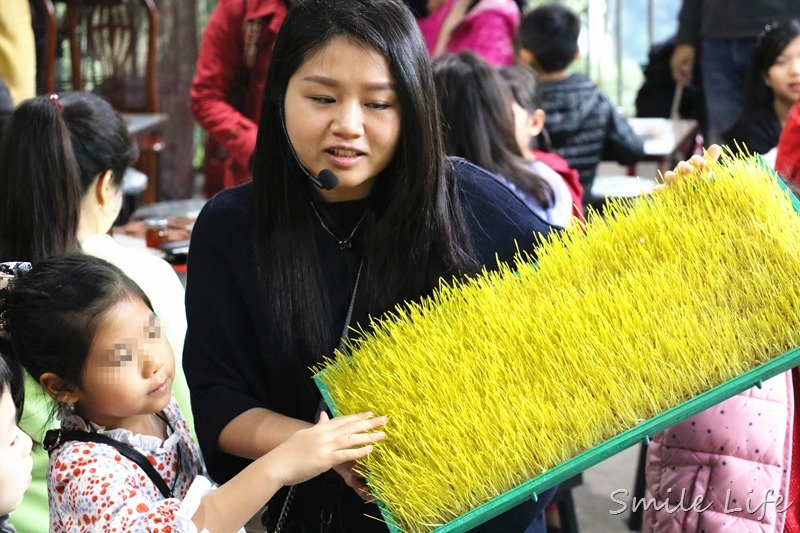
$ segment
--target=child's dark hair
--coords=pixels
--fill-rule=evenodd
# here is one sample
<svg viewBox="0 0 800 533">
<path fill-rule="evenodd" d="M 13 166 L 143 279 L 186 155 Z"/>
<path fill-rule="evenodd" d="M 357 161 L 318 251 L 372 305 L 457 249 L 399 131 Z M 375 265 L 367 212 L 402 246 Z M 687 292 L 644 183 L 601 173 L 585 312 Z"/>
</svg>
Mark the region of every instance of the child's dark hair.
<svg viewBox="0 0 800 533">
<path fill-rule="evenodd" d="M 525 15 L 522 19 L 518 32 L 519 46 L 533 54 L 539 67 L 544 72 L 549 73 L 565 70 L 575 58 L 578 51 L 578 40 L 581 25 L 578 15 L 572 10 L 564 5 L 552 3 L 541 5 Z"/>
<path fill-rule="evenodd" d="M 765 84 L 765 80 L 769 71 L 783 51 L 792 41 L 800 35 L 800 19 L 791 19 L 768 24 L 758 38 L 752 61 L 751 76 L 748 88 L 748 109 L 764 105 L 772 105 L 774 94 L 773 90 Z"/>
<path fill-rule="evenodd" d="M 471 162 L 505 178 L 536 199 L 541 206 L 548 209 L 553 203 L 553 193 L 548 183 L 528 167 L 515 136 L 513 112 L 511 106 L 513 96 L 508 86 L 493 67 L 471 51 L 441 56 L 433 61 L 433 69 L 439 103 L 446 127 L 445 144 L 447 154 L 464 158 Z"/>
<path fill-rule="evenodd" d="M 7 390 L 10 394 L 17 413 L 17 419 L 18 421 L 23 408 L 24 398 L 24 382 L 22 369 L 16 359 L 7 355 L 11 352 L 8 340 L 2 339 L 0 342 L 0 374 L 0 396 L 4 395 Z"/>
<path fill-rule="evenodd" d="M 539 88 L 539 80 L 538 76 L 534 70 L 526 65 L 518 64 L 511 66 L 499 67 L 498 71 L 507 84 L 517 104 L 531 114 L 543 108 Z M 545 127 L 532 141 L 536 145 L 529 147 L 549 152 L 551 149 L 551 143 Z"/>
<path fill-rule="evenodd" d="M 99 326 L 106 313 L 122 301 L 139 298 L 152 309 L 150 302 L 140 287 L 115 266 L 101 259 L 77 252 L 44 260 L 34 266 L 32 271 L 19 278 L 7 295 L 5 316 L 6 330 L 10 336 L 14 355 L 37 382 L 43 373 L 52 372 L 64 381 L 67 386 L 79 385 L 82 370 Z"/>
<path fill-rule="evenodd" d="M 0 193 L 5 201 L 4 209 L 0 211 L 0 256 L 7 260 L 25 260 L 34 263 L 51 256 L 77 250 L 77 233 L 81 199 L 98 175 L 107 170 L 113 171 L 113 185 L 121 186 L 125 170 L 138 156 L 138 149 L 121 117 L 104 99 L 90 93 L 73 92 L 50 97 L 42 96 L 22 102 L 8 120 L 0 149 Z"/>
</svg>

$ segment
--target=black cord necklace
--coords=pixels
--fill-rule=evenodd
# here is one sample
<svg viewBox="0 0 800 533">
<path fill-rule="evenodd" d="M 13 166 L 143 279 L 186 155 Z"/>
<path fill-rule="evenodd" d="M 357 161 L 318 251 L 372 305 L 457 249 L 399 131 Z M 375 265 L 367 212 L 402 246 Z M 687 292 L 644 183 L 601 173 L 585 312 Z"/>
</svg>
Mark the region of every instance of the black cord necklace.
<svg viewBox="0 0 800 533">
<path fill-rule="evenodd" d="M 352 239 L 366 217 L 366 210 L 357 222 L 348 236 L 343 239 L 336 235 L 328 226 L 323 219 L 314 202 L 310 202 L 312 209 L 322 228 L 325 231 L 338 242 L 340 249 L 344 250 L 348 250 L 352 248 Z"/>
</svg>

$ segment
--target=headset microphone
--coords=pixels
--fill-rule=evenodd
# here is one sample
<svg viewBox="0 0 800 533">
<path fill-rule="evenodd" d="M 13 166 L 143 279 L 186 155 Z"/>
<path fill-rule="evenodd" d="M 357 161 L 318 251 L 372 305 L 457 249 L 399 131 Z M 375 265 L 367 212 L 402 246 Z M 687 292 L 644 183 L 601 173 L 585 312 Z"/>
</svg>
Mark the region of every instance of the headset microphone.
<svg viewBox="0 0 800 533">
<path fill-rule="evenodd" d="M 328 169 L 322 169 L 319 173 L 315 179 L 309 172 L 308 175 L 311 181 L 318 187 L 325 190 L 332 190 L 337 186 L 338 182 L 338 178 L 332 170 Z"/>
<path fill-rule="evenodd" d="M 319 188 L 325 190 L 333 190 L 338 184 L 338 178 L 333 171 L 326 169 L 321 170 L 316 178 L 304 167 L 296 153 L 289 137 L 284 118 L 284 113 L 283 106 L 281 106 L 279 111 L 281 124 L 285 137 L 286 141 L 295 160 L 311 182 Z"/>
</svg>

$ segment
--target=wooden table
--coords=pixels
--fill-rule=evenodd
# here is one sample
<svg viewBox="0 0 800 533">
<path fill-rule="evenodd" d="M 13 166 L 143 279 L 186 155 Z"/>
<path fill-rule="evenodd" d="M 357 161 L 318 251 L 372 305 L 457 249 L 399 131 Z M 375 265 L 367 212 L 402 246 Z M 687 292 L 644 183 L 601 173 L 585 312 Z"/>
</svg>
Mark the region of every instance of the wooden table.
<svg viewBox="0 0 800 533">
<path fill-rule="evenodd" d="M 644 141 L 645 160 L 656 162 L 660 171 L 665 171 L 672 167 L 690 151 L 699 127 L 697 120 L 683 119 L 653 118 L 644 118 L 635 117 L 627 119 L 632 128 Z M 634 166 L 632 171 L 631 175 L 636 175 Z"/>
</svg>

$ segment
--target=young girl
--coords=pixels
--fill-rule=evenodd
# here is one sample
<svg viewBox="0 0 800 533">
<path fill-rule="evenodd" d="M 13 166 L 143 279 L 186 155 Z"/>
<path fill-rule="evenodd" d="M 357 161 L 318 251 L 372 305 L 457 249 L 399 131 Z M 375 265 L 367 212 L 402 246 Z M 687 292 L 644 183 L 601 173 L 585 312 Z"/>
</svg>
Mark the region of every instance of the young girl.
<svg viewBox="0 0 800 533">
<path fill-rule="evenodd" d="M 560 176 L 543 163 L 525 158 L 517 138 L 513 110 L 513 95 L 499 73 L 472 51 L 441 56 L 432 63 L 439 103 L 446 125 L 445 146 L 448 154 L 463 158 L 502 177 L 537 215 L 550 224 L 563 228 L 570 224 L 572 213 L 572 197 Z"/>
<path fill-rule="evenodd" d="M 339 345 L 342 337 L 402 303 L 431 293 L 441 279 L 449 280 L 512 261 L 517 249 L 533 250 L 537 238 L 551 229 L 494 177 L 465 161 L 445 158 L 430 62 L 413 15 L 403 3 L 390 0 L 304 0 L 289 11 L 277 37 L 267 78 L 251 183 L 223 191 L 207 203 L 194 225 L 189 261 L 186 304 L 188 325 L 184 361 L 200 443 L 212 477 L 223 482 L 312 422 L 321 400 L 309 370 Z M 312 531 L 387 532 L 376 505 L 363 503 L 364 481 L 348 463 L 297 487 L 287 504 L 283 492 L 267 506 L 270 531 L 284 510 L 287 525 Z M 549 498 L 549 492 L 486 523 L 484 531 L 522 532 L 536 519 L 530 531 L 545 531 L 541 511 Z"/>
<path fill-rule="evenodd" d="M 43 259 L 68 252 L 80 251 L 106 260 L 118 266 L 145 291 L 161 321 L 164 333 L 180 361 L 186 329 L 183 286 L 171 266 L 157 256 L 120 246 L 109 233 L 123 202 L 123 174 L 138 157 L 138 148 L 121 116 L 105 100 L 91 93 L 69 92 L 56 95 L 36 97 L 20 103 L 8 121 L 5 135 L 0 146 L 0 196 L 6 200 L 0 212 L 0 262 L 24 259 L 34 264 Z M 12 518 L 20 533 L 40 533 L 50 526 L 45 471 L 48 457 L 39 446 L 34 452 L 33 481 L 22 504 Z M 41 441 L 48 424 L 46 404 L 47 398 L 33 385 L 26 388 L 26 409 L 20 425 L 37 441 Z M 188 387 L 179 363 L 173 393 L 181 406 L 187 410 L 190 404 Z M 188 424 L 192 427 L 191 417 L 187 416 Z"/>
<path fill-rule="evenodd" d="M 569 190 L 572 201 L 572 215 L 582 221 L 584 213 L 582 202 L 584 191 L 579 179 L 578 171 L 570 167 L 562 157 L 551 151 L 552 147 L 545 127 L 546 117 L 541 101 L 538 76 L 533 68 L 520 64 L 507 67 L 501 67 L 498 71 L 507 84 L 513 96 L 512 104 L 517 142 L 524 157 L 531 161 L 538 161 L 554 170 L 562 179 Z"/>
<path fill-rule="evenodd" d="M 319 424 L 299 432 L 214 491 L 205 476 L 202 460 L 170 391 L 176 371 L 173 354 L 147 298 L 138 285 L 111 264 L 91 256 L 72 254 L 39 262 L 31 272 L 19 278 L 6 298 L 4 330 L 10 337 L 15 356 L 58 404 L 61 429 L 49 432 L 44 442 L 51 454 L 47 475 L 51 510 L 50 532 L 103 531 L 195 531 L 232 532 L 238 530 L 280 487 L 301 482 L 331 468 L 335 464 L 356 461 L 371 452 L 373 443 L 384 437 L 382 432 L 366 433 L 384 423 L 385 418 L 371 418 L 369 412 L 330 420 L 322 413 Z"/>
<path fill-rule="evenodd" d="M 800 98 L 800 19 L 790 19 L 768 25 L 759 37 L 754 54 L 745 112 L 734 125 L 724 136 L 725 142 L 734 147 L 734 143 L 744 144 L 749 151 L 765 155 L 776 147 L 791 106 Z"/>
</svg>

